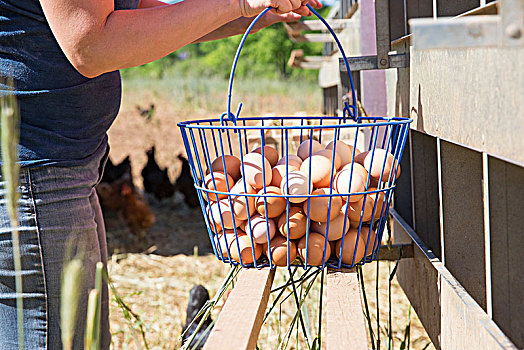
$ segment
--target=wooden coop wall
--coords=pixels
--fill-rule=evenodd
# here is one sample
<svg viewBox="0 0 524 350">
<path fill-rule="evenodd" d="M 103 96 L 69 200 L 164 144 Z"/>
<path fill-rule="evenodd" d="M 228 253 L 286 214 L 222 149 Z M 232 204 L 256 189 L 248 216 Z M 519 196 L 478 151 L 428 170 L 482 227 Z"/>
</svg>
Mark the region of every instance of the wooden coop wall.
<svg viewBox="0 0 524 350">
<path fill-rule="evenodd" d="M 454 47 L 450 48 L 427 45 L 417 46 L 403 29 L 405 19 L 433 16 L 433 1 L 407 1 L 407 13 L 395 6 L 405 1 L 390 0 L 391 51 L 409 54 L 409 68 L 387 69 L 388 115 L 410 115 L 414 120 L 401 164 L 402 173 L 397 183 L 392 214 L 395 243 L 415 243 L 414 258 L 400 260 L 397 277 L 436 347 L 444 349 L 475 349 L 524 348 L 524 278 L 519 270 L 524 264 L 524 239 L 522 223 L 524 219 L 524 115 L 524 91 L 522 69 L 524 55 L 522 46 Z M 438 16 L 455 16 L 479 6 L 479 1 L 439 1 L 436 7 Z"/>
</svg>

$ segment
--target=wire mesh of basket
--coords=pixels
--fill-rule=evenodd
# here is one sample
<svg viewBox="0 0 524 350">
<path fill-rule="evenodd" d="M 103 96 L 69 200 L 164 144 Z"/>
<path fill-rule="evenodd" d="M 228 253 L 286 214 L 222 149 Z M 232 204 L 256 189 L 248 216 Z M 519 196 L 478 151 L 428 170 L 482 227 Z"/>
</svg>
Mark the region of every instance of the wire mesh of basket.
<svg viewBox="0 0 524 350">
<path fill-rule="evenodd" d="M 354 88 L 346 56 L 334 32 L 320 15 L 308 5 L 310 9 L 326 26 L 335 39 L 346 65 L 352 90 L 352 104 L 344 103 L 343 116 L 292 116 L 240 117 L 241 103 L 234 115 L 231 111 L 231 95 L 236 64 L 247 36 L 258 19 L 271 9 L 267 9 L 254 19 L 241 40 L 232 67 L 229 85 L 227 110 L 220 118 L 185 121 L 179 123 L 195 186 L 214 253 L 220 261 L 245 267 L 303 266 L 332 267 L 350 267 L 372 261 L 377 258 L 396 181 L 400 173 L 400 163 L 411 120 L 405 117 L 376 117 L 358 116 Z"/>
</svg>

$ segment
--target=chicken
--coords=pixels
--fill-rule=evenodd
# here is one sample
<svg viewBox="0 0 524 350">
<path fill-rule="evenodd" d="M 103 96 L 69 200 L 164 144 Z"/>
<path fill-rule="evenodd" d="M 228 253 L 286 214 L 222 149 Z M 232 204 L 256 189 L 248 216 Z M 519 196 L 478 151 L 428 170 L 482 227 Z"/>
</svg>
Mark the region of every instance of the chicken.
<svg viewBox="0 0 524 350">
<path fill-rule="evenodd" d="M 167 168 L 161 169 L 156 162 L 155 157 L 155 148 L 154 146 L 146 152 L 148 160 L 141 172 L 143 179 L 144 190 L 148 193 L 152 193 L 159 200 L 173 196 L 175 191 L 175 186 L 171 183 L 167 172 Z"/>
<path fill-rule="evenodd" d="M 201 285 L 194 285 L 190 292 L 186 316 L 186 322 L 183 328 L 183 332 L 187 331 L 183 337 L 184 344 L 195 332 L 201 320 L 202 316 L 196 317 L 200 310 L 209 299 L 209 294 L 206 288 Z M 211 331 L 210 325 L 213 321 L 209 316 L 203 323 L 190 345 L 190 349 L 202 349 Z M 198 343 L 197 347 L 194 346 Z M 190 323 L 194 320 L 194 323 Z"/>
<path fill-rule="evenodd" d="M 143 117 L 148 123 L 153 117 L 155 109 L 155 105 L 151 103 L 149 107 L 150 108 L 142 108 L 141 106 L 137 105 L 135 107 L 137 111 L 138 111 L 141 117 Z"/>
<path fill-rule="evenodd" d="M 131 167 L 130 158 L 128 155 L 122 162 L 115 166 L 109 157 L 108 158 L 104 170 L 101 182 L 110 183 L 122 178 L 123 176 L 127 174 L 131 177 Z"/>
<path fill-rule="evenodd" d="M 122 212 L 125 221 L 128 227 L 133 234 L 138 235 L 143 239 L 145 230 L 151 227 L 155 222 L 155 216 L 153 213 L 146 200 L 140 196 L 135 189 L 127 184 L 122 185 L 121 193 L 124 198 Z"/>
<path fill-rule="evenodd" d="M 102 208 L 118 211 L 123 208 L 124 198 L 121 193 L 122 187 L 125 184 L 133 188 L 130 159 L 128 155 L 119 165 L 114 165 L 110 159 L 108 158 L 101 181 L 96 188 Z"/>
<path fill-rule="evenodd" d="M 140 233 L 143 237 L 144 230 L 151 227 L 155 221 L 155 217 L 148 204 L 137 191 L 133 183 L 131 163 L 128 155 L 120 164 L 115 165 L 108 159 L 101 182 L 96 187 L 102 209 L 116 211 L 121 216 L 132 233 L 136 235 Z"/>
<path fill-rule="evenodd" d="M 179 154 L 178 157 L 182 164 L 181 171 L 178 177 L 175 182 L 175 189 L 183 194 L 185 203 L 190 207 L 193 208 L 197 207 L 199 204 L 199 200 L 198 195 L 196 191 L 191 173 L 190 166 L 188 161 L 183 155 Z"/>
</svg>

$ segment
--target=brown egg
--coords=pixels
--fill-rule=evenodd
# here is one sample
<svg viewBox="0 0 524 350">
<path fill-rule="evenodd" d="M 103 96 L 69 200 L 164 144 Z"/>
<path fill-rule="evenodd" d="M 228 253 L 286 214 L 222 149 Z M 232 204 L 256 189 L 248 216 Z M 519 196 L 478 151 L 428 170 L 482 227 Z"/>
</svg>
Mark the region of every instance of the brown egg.
<svg viewBox="0 0 524 350">
<path fill-rule="evenodd" d="M 255 213 L 255 197 L 251 196 L 245 196 L 245 194 L 255 194 L 257 190 L 253 189 L 246 181 L 245 187 L 242 177 L 231 189 L 230 192 L 238 195 L 231 195 L 231 202 L 233 206 L 233 210 L 236 220 L 247 220 L 247 218 Z M 229 203 L 229 199 L 225 199 L 226 202 Z"/>
<path fill-rule="evenodd" d="M 373 203 L 374 204 L 376 200 L 377 202 L 374 217 L 374 221 L 380 220 L 380 216 L 383 210 L 385 212 L 386 209 L 384 205 L 385 195 L 385 191 L 380 191 L 382 192 L 377 192 L 369 194 L 368 197 Z M 375 187 L 370 187 L 368 191 L 374 191 L 378 189 Z M 378 197 L 378 202 L 377 200 Z"/>
<path fill-rule="evenodd" d="M 368 176 L 368 173 L 364 166 L 359 163 L 355 161 L 353 164 L 353 171 L 358 173 L 366 180 Z M 349 163 L 344 166 L 343 166 L 341 170 L 350 170 L 351 172 L 352 167 L 352 163 Z"/>
<path fill-rule="evenodd" d="M 328 150 L 332 150 L 335 143 L 336 145 L 336 152 L 339 156 L 341 162 L 341 166 L 343 166 L 351 162 L 351 161 L 353 154 L 353 147 L 348 145 L 344 142 L 340 140 L 337 140 L 336 143 L 332 141 L 327 145 L 325 149 Z"/>
<path fill-rule="evenodd" d="M 210 205 L 207 205 L 206 207 L 206 211 L 205 216 L 206 214 L 209 224 L 209 226 L 212 232 L 216 234 L 217 234 L 223 231 L 223 227 L 220 225 L 218 225 L 216 224 L 212 214 L 211 213 Z M 212 204 L 215 203 L 217 202 L 212 202 Z"/>
<path fill-rule="evenodd" d="M 267 237 L 269 233 L 269 240 L 275 235 L 276 229 L 276 225 L 273 219 L 267 218 L 259 214 L 255 214 L 250 220 L 248 220 L 245 226 L 245 230 L 246 234 L 253 236 L 253 240 L 257 243 L 262 244 L 267 243 L 268 239 Z"/>
<path fill-rule="evenodd" d="M 295 155 L 291 154 L 290 153 L 287 157 L 285 156 L 280 159 L 277 163 L 277 167 L 279 165 L 286 165 L 286 161 L 289 167 L 294 167 L 298 169 L 299 169 L 302 163 L 302 159 L 299 157 Z"/>
<path fill-rule="evenodd" d="M 364 211 L 362 215 L 362 222 L 366 222 L 370 221 L 372 216 L 373 210 L 374 201 L 369 199 L 369 195 L 363 198 L 356 202 L 349 202 L 349 206 L 348 215 L 349 219 L 353 222 L 360 222 L 362 210 L 363 205 L 364 207 Z M 342 211 L 346 211 L 346 205 L 343 206 Z M 364 204 L 364 198 L 367 198 L 365 202 Z M 375 217 L 377 217 L 377 213 L 375 213 Z"/>
<path fill-rule="evenodd" d="M 337 196 L 330 197 L 311 197 L 309 202 L 309 216 L 310 220 L 320 222 L 326 222 L 331 219 L 336 217 L 340 211 L 342 207 L 343 203 L 341 198 Z M 320 188 L 313 191 L 311 195 L 330 195 L 330 188 Z M 308 201 L 304 201 L 303 208 L 304 213 L 308 214 Z M 331 207 L 328 206 L 331 198 Z M 332 193 L 336 193 L 333 189 Z"/>
<path fill-rule="evenodd" d="M 382 172 L 382 181 L 387 180 L 391 172 L 392 166 L 395 159 L 392 154 L 383 149 L 376 148 L 374 152 L 369 152 L 366 156 L 363 164 L 366 169 L 375 179 L 379 179 Z M 383 167 L 384 169 L 383 174 L 382 171 Z M 398 171 L 396 175 L 399 175 Z"/>
<path fill-rule="evenodd" d="M 220 250 L 222 253 L 222 257 L 227 259 L 228 255 L 228 251 L 227 249 L 236 238 L 235 235 L 235 231 L 232 229 L 228 229 L 223 232 L 215 236 L 214 236 L 217 252 L 220 256 Z M 240 236 L 246 235 L 244 231 L 237 229 L 237 235 Z"/>
<path fill-rule="evenodd" d="M 280 187 L 282 179 L 282 178 L 286 176 L 286 165 L 283 164 L 275 166 L 272 170 L 272 179 L 270 185 L 271 186 Z M 299 169 L 299 168 L 289 165 L 287 172 L 296 171 L 300 170 Z"/>
<path fill-rule="evenodd" d="M 282 180 L 280 187 L 281 193 L 284 195 L 308 195 L 313 188 L 313 185 L 309 181 L 307 176 L 303 172 L 299 171 L 290 171 Z M 305 201 L 308 197 L 289 197 L 289 201 L 293 203 L 300 203 Z"/>
<path fill-rule="evenodd" d="M 374 230 L 368 225 L 363 225 L 361 229 L 361 234 L 363 238 L 364 247 L 365 249 L 366 244 L 368 245 L 367 250 L 367 256 L 371 256 L 373 254 L 374 244 L 378 245 L 381 243 L 379 242 L 375 242 L 376 238 L 376 234 Z M 369 244 L 368 241 L 368 236 L 369 238 Z"/>
<path fill-rule="evenodd" d="M 311 154 L 315 154 L 318 150 L 319 151 L 323 149 L 323 147 L 318 141 L 309 139 L 304 141 L 303 141 L 298 148 L 297 153 L 298 157 L 299 157 L 303 160 L 307 159 Z M 311 153 L 310 150 L 310 146 L 311 148 Z"/>
<path fill-rule="evenodd" d="M 358 229 L 351 228 L 345 236 L 344 239 L 344 244 L 342 250 L 342 263 L 349 265 L 353 265 L 353 258 L 355 254 L 354 264 L 355 264 L 361 261 L 365 253 L 365 249 L 364 236 L 362 233 L 358 238 L 358 244 L 357 241 Z M 339 259 L 340 257 L 340 249 L 342 245 L 342 239 L 337 242 L 336 249 L 336 254 Z M 355 252 L 355 247 L 356 249 L 356 255 Z"/>
<path fill-rule="evenodd" d="M 307 265 L 316 266 L 320 266 L 323 262 L 324 248 L 326 251 L 324 262 L 328 260 L 331 254 L 331 249 L 329 244 L 326 244 L 324 236 L 318 233 L 310 232 L 309 237 L 305 236 L 301 238 L 297 245 L 298 253 L 304 262 L 306 262 L 306 242 L 307 244 Z"/>
<path fill-rule="evenodd" d="M 258 153 L 247 153 L 243 158 L 244 166 L 240 169 L 246 174 L 243 174 L 246 180 L 246 182 L 256 189 L 260 189 L 270 184 L 272 177 L 272 170 L 269 161 L 260 154 Z"/>
<path fill-rule="evenodd" d="M 251 243 L 251 239 L 248 235 L 238 236 L 238 239 L 233 241 L 230 245 L 230 250 L 231 258 L 236 262 L 240 263 L 240 256 L 242 259 L 242 264 L 251 264 L 261 256 L 262 252 L 262 246 L 254 242 L 254 257 Z M 238 240 L 238 246 L 236 245 Z"/>
<path fill-rule="evenodd" d="M 271 218 L 279 217 L 283 213 L 286 208 L 287 203 L 284 197 L 257 197 L 255 204 L 256 210 L 263 216 Z M 266 188 L 266 194 L 272 194 L 281 195 L 281 191 L 278 187 L 270 186 Z M 258 195 L 264 195 L 264 188 L 258 192 Z M 266 201 L 268 212 L 266 216 Z"/>
<path fill-rule="evenodd" d="M 290 239 L 298 239 L 306 234 L 307 224 L 307 218 L 301 208 L 297 207 L 290 207 L 289 212 L 289 225 Z M 278 221 L 278 226 L 279 230 L 283 235 L 287 237 L 288 227 L 287 218 L 288 214 L 285 211 L 280 217 Z"/>
<path fill-rule="evenodd" d="M 221 233 L 216 236 L 214 236 L 217 254 L 218 256 L 222 256 L 222 258 L 226 258 L 229 256 L 228 253 L 228 247 L 233 240 L 235 239 L 235 235 L 225 235 Z"/>
<path fill-rule="evenodd" d="M 274 265 L 279 266 L 287 266 L 288 258 L 288 250 L 287 239 L 280 235 L 276 235 L 270 242 L 270 247 L 271 259 Z M 293 263 L 297 256 L 297 250 L 296 243 L 290 239 L 289 244 L 289 264 Z"/>
<path fill-rule="evenodd" d="M 363 167 L 364 165 L 364 161 L 366 157 L 369 152 L 370 151 L 366 151 L 362 152 L 357 155 L 355 155 L 354 162 L 362 165 Z"/>
<path fill-rule="evenodd" d="M 328 149 L 324 149 L 315 153 L 315 155 L 321 155 L 327 158 L 331 161 L 332 159 L 333 154 L 333 150 Z M 342 163 L 341 162 L 340 156 L 335 152 L 335 160 L 334 162 L 335 170 L 338 170 L 341 166 Z M 330 170 L 331 172 L 331 167 Z"/>
<path fill-rule="evenodd" d="M 232 212 L 229 205 L 228 199 L 223 199 L 218 202 L 211 203 L 210 209 L 211 215 L 216 225 L 222 226 L 223 221 L 223 227 L 227 229 L 232 229 L 236 226 L 240 225 L 241 221 L 237 220 L 233 223 L 233 217 Z"/>
<path fill-rule="evenodd" d="M 356 193 L 365 191 L 365 180 L 362 176 L 360 172 L 354 170 L 352 176 L 351 170 L 347 169 L 344 169 L 336 175 L 334 184 L 335 186 L 335 191 L 340 194 L 345 194 Z M 357 194 L 355 195 L 349 195 L 349 202 L 355 202 L 363 198 L 363 194 Z M 343 199 L 347 199 L 348 197 L 344 195 Z"/>
<path fill-rule="evenodd" d="M 271 166 L 272 167 L 276 166 L 277 163 L 279 159 L 278 152 L 275 148 L 266 145 L 265 147 L 264 145 L 264 156 L 269 162 Z M 256 153 L 262 154 L 262 147 L 258 147 L 251 152 Z"/>
<path fill-rule="evenodd" d="M 330 246 L 331 252 L 331 256 L 334 257 L 336 256 L 336 251 L 335 253 L 336 247 L 336 243 L 339 241 L 328 241 L 328 242 Z"/>
<path fill-rule="evenodd" d="M 312 183 L 315 188 L 325 187 L 329 187 L 331 183 L 331 172 L 332 164 L 330 159 L 322 155 L 316 154 L 308 158 L 301 164 L 300 171 L 307 176 L 309 176 Z M 334 170 L 333 178 L 336 173 L 336 169 L 332 169 Z M 311 164 L 311 172 L 309 170 Z"/>
<path fill-rule="evenodd" d="M 328 231 L 328 241 L 335 241 L 341 238 L 348 231 L 350 227 L 350 223 L 349 219 L 346 219 L 345 212 L 340 211 L 337 216 L 330 221 L 328 228 L 327 222 L 315 222 L 315 221 L 311 223 L 311 230 L 319 233 L 325 236 L 327 229 Z"/>
<path fill-rule="evenodd" d="M 227 173 L 227 183 L 226 180 L 226 176 L 224 172 L 213 172 L 206 176 L 204 180 L 206 188 L 212 190 L 224 192 L 228 192 L 234 185 L 234 181 L 231 176 Z M 215 201 L 222 199 L 228 196 L 224 194 L 220 194 L 208 193 L 210 201 Z M 207 201 L 207 195 L 203 194 L 204 197 Z"/>
<path fill-rule="evenodd" d="M 240 160 L 238 157 L 231 155 L 224 155 L 224 159 L 227 171 L 228 174 L 232 177 L 235 182 L 241 177 L 240 166 Z M 222 155 L 212 162 L 211 167 L 213 171 L 219 171 L 224 172 L 223 161 Z"/>
</svg>

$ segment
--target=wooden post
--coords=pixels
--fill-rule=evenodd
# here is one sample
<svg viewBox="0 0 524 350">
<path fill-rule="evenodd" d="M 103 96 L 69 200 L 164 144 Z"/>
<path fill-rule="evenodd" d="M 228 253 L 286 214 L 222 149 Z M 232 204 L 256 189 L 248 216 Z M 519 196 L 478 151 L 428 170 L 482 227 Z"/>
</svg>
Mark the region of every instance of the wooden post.
<svg viewBox="0 0 524 350">
<path fill-rule="evenodd" d="M 275 271 L 265 268 L 260 270 L 256 269 L 244 269 L 240 272 L 240 276 L 237 284 L 230 294 L 222 310 L 204 347 L 205 350 L 221 350 L 225 349 L 236 350 L 244 349 L 248 350 L 255 349 L 269 297 L 270 292 L 273 281 Z"/>
<path fill-rule="evenodd" d="M 327 286 L 327 349 L 332 350 L 345 350 L 350 349 L 355 350 L 368 349 L 368 341 L 364 316 L 362 308 L 360 293 L 360 288 L 355 269 L 339 269 L 341 270 L 328 269 Z"/>
</svg>

